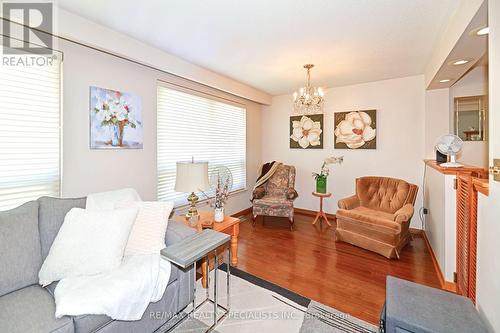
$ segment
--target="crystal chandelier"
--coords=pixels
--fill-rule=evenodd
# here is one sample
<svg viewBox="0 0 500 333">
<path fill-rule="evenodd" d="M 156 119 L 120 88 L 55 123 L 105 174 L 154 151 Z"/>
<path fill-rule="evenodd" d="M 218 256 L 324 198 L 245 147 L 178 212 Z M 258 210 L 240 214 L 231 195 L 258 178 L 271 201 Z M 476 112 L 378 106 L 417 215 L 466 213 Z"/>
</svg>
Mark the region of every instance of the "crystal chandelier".
<svg viewBox="0 0 500 333">
<path fill-rule="evenodd" d="M 312 64 L 307 64 L 303 66 L 307 71 L 307 77 L 306 86 L 300 88 L 299 92 L 294 92 L 293 96 L 294 102 L 294 112 L 301 114 L 315 114 L 323 112 L 324 93 L 322 88 L 311 87 L 310 82 L 310 70 L 315 66 Z"/>
</svg>

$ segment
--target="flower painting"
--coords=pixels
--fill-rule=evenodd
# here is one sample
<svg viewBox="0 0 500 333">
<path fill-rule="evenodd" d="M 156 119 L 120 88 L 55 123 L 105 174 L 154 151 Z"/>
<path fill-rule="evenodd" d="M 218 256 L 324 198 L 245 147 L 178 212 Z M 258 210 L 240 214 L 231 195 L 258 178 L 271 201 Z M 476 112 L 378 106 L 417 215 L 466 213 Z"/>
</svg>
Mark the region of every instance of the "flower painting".
<svg viewBox="0 0 500 333">
<path fill-rule="evenodd" d="M 335 113 L 334 121 L 335 131 L 334 130 L 335 140 L 334 147 L 337 149 L 376 149 L 376 110 L 365 110 L 363 111 L 343 112 Z"/>
<path fill-rule="evenodd" d="M 323 149 L 323 114 L 315 114 L 317 115 L 290 116 L 290 148 L 309 149 Z"/>
<path fill-rule="evenodd" d="M 143 137 L 142 108 L 141 97 L 123 92 L 95 87 L 90 87 L 90 148 L 95 149 L 118 148 L 143 148 Z"/>
</svg>

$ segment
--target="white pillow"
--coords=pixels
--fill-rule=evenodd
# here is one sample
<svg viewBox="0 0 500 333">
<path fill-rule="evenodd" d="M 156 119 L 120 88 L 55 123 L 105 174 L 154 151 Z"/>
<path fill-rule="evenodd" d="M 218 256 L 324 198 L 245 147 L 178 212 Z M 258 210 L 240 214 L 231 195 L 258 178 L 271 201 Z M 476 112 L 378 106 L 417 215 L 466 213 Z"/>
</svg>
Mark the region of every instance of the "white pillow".
<svg viewBox="0 0 500 333">
<path fill-rule="evenodd" d="M 168 224 L 168 219 L 173 207 L 173 202 L 137 202 L 129 204 L 122 202 L 115 205 L 116 208 L 130 207 L 134 207 L 139 209 L 136 219 L 129 236 L 124 255 L 127 256 L 131 255 L 158 254 L 165 246 L 165 235 Z"/>
<path fill-rule="evenodd" d="M 116 190 L 106 192 L 94 193 L 88 195 L 86 201 L 86 209 L 99 210 L 113 210 L 116 204 L 121 203 L 126 203 L 130 204 L 137 201 L 141 201 L 140 197 L 136 190 L 132 188 L 126 188 L 122 189 Z"/>
<path fill-rule="evenodd" d="M 132 208 L 109 211 L 95 211 L 78 208 L 71 209 L 66 215 L 62 225 L 39 272 L 39 283 L 44 286 L 64 278 L 101 273 L 120 266 L 129 234 L 138 212 L 138 208 Z"/>
</svg>

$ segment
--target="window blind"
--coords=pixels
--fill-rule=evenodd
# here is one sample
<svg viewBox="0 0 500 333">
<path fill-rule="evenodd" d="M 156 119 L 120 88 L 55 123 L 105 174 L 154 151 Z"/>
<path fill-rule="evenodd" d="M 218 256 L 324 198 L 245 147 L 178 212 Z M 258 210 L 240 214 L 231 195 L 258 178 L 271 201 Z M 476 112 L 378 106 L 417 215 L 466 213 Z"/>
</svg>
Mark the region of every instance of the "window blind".
<svg viewBox="0 0 500 333">
<path fill-rule="evenodd" d="M 60 190 L 60 63 L 55 59 L 51 65 L 39 66 L 26 66 L 20 65 L 14 66 L 0 65 L 0 210 L 9 209 L 44 195 L 59 196 Z"/>
<path fill-rule="evenodd" d="M 174 192 L 177 161 L 188 161 L 193 158 L 197 161 L 209 161 L 209 173 L 215 166 L 225 166 L 231 171 L 233 178 L 232 192 L 246 188 L 246 109 L 238 106 L 160 86 L 157 87 L 157 155 L 158 199 L 164 201 L 174 201 L 176 206 L 186 204 L 187 193 Z"/>
</svg>

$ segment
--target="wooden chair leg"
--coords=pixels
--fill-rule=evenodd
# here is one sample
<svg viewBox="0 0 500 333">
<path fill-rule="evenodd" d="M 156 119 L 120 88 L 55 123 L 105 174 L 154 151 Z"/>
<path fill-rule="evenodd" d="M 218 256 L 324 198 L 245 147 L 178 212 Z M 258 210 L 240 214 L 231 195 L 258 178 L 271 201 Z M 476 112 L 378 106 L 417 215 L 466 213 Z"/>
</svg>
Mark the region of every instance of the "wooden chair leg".
<svg viewBox="0 0 500 333">
<path fill-rule="evenodd" d="M 256 218 L 257 216 L 252 214 L 252 226 L 255 227 L 256 222 Z"/>
<path fill-rule="evenodd" d="M 294 218 L 292 217 L 293 218 L 289 218 L 290 228 L 291 231 L 294 231 Z"/>
</svg>

